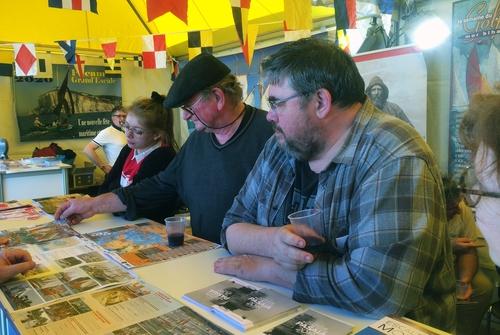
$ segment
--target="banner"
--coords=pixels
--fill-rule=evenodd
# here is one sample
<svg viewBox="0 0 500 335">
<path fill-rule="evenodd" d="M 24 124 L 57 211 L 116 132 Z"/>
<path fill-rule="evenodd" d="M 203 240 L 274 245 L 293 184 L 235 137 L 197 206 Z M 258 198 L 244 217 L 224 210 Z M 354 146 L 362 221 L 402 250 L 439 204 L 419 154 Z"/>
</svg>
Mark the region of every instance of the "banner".
<svg viewBox="0 0 500 335">
<path fill-rule="evenodd" d="M 468 107 L 470 97 L 477 92 L 490 93 L 499 87 L 500 79 L 500 59 L 499 55 L 500 41 L 500 32 L 498 24 L 500 20 L 500 2 L 496 0 L 466 0 L 453 3 L 452 40 L 452 62 L 449 129 L 449 175 L 458 177 L 466 166 L 471 164 L 470 153 L 460 142 L 458 130 L 464 113 Z"/>
<path fill-rule="evenodd" d="M 80 78 L 73 65 L 52 65 L 53 78 L 14 77 L 14 91 L 15 105 L 21 142 L 32 141 L 51 141 L 59 139 L 73 139 L 93 137 L 100 131 L 111 124 L 110 113 L 114 106 L 121 104 L 121 79 L 114 76 L 108 76 L 105 72 L 106 66 L 86 66 L 83 78 Z"/>
</svg>

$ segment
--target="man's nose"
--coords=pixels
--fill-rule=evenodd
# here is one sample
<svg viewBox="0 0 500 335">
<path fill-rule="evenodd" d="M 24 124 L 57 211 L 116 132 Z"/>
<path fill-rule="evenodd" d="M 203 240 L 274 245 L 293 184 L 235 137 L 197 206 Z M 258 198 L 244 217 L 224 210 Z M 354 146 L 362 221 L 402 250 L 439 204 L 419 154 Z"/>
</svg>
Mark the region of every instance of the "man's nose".
<svg viewBox="0 0 500 335">
<path fill-rule="evenodd" d="M 266 115 L 266 117 L 267 121 L 273 123 L 277 123 L 278 119 L 277 117 L 277 113 L 276 113 L 272 110 L 270 110 Z"/>
</svg>

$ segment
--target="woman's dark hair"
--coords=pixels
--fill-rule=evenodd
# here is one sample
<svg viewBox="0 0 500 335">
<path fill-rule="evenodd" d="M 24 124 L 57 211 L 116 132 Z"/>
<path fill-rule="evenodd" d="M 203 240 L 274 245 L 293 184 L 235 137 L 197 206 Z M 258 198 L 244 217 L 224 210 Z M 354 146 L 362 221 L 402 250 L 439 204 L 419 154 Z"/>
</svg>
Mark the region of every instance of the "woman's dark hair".
<svg viewBox="0 0 500 335">
<path fill-rule="evenodd" d="M 143 126 L 148 130 L 159 133 L 164 143 L 170 146 L 177 151 L 178 149 L 178 145 L 174 137 L 173 126 L 173 110 L 164 108 L 163 103 L 165 96 L 161 95 L 157 92 L 153 91 L 150 99 L 145 98 L 137 100 L 129 107 L 127 108 L 127 112 L 136 116 L 141 122 Z"/>
</svg>

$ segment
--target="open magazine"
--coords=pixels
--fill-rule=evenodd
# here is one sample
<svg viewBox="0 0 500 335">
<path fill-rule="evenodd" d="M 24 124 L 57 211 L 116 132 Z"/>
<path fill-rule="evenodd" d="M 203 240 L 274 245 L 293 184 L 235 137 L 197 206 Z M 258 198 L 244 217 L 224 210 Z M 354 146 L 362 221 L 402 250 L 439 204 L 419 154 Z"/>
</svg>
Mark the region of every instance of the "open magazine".
<svg viewBox="0 0 500 335">
<path fill-rule="evenodd" d="M 217 335 L 226 335 L 230 334 L 203 318 L 190 309 L 160 290 L 141 281 L 133 281 L 128 283 L 96 291 L 88 292 L 38 307 L 12 313 L 12 318 L 20 333 L 27 335 L 43 334 L 48 335 L 70 334 L 75 335 L 99 335 L 103 334 L 124 335 L 134 334 L 149 335 L 162 334 L 168 330 L 168 334 Z"/>
<path fill-rule="evenodd" d="M 161 224 L 151 221 L 142 223 L 125 225 L 120 227 L 112 228 L 86 234 L 84 236 L 93 241 L 105 250 L 106 253 L 125 267 L 130 268 L 144 266 L 171 259 L 212 249 L 219 248 L 218 244 L 191 236 L 186 234 L 184 244 L 181 246 L 173 248 L 169 247 L 166 232 L 165 226 Z"/>
<path fill-rule="evenodd" d="M 35 220 L 39 219 L 43 215 L 45 215 L 43 211 L 29 203 L 25 202 L 13 201 L 8 202 L 0 202 L 0 221 L 31 220 Z"/>
<path fill-rule="evenodd" d="M 122 283 L 132 280 L 134 276 L 124 269 L 110 260 L 102 253 L 94 247 L 93 243 L 79 237 L 77 233 L 71 230 L 68 226 L 51 223 L 7 232 L 12 244 L 29 252 L 37 265 L 34 269 L 23 275 L 19 275 L 12 279 L 0 285 L 0 297 L 2 304 L 12 310 L 19 310 L 36 306 L 49 302 L 72 296 L 80 293 Z"/>
<path fill-rule="evenodd" d="M 313 310 L 308 310 L 264 332 L 263 335 L 302 335 L 306 334 L 323 335 L 347 335 L 352 333 L 353 329 L 353 325 L 317 312 Z"/>
<path fill-rule="evenodd" d="M 84 196 L 84 195 L 76 193 L 74 194 L 70 194 L 50 197 L 40 198 L 33 199 L 34 202 L 38 203 L 41 208 L 48 214 L 54 214 L 59 206 L 63 203 L 70 199 L 74 199 L 79 198 Z"/>
<path fill-rule="evenodd" d="M 25 244 L 39 244 L 54 240 L 60 239 L 72 236 L 79 236 L 79 233 L 74 230 L 68 225 L 64 224 L 60 224 L 52 222 L 21 228 L 17 230 L 6 230 L 0 231 L 0 236 L 9 239 L 8 245 L 12 247 Z"/>
<path fill-rule="evenodd" d="M 243 331 L 297 311 L 302 305 L 285 296 L 273 290 L 264 288 L 259 288 L 239 280 L 233 279 L 223 281 L 195 291 L 185 294 L 183 299 L 196 305 L 212 313 L 234 327 Z"/>
</svg>

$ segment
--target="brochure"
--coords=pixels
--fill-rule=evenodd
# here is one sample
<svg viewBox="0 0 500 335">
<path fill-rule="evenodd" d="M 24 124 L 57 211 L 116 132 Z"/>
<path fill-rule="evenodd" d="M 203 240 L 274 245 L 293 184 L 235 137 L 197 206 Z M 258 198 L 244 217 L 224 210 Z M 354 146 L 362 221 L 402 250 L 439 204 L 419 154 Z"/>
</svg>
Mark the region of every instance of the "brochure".
<svg viewBox="0 0 500 335">
<path fill-rule="evenodd" d="M 126 284 L 91 292 L 86 292 L 77 296 L 63 299 L 55 303 L 46 304 L 42 306 L 12 313 L 12 318 L 20 333 L 25 334 L 63 335 L 70 334 L 78 335 L 123 334 L 158 334 L 168 330 L 168 334 L 224 334 L 229 334 L 203 318 L 162 291 L 141 281 L 135 280 Z"/>
<path fill-rule="evenodd" d="M 74 194 L 70 194 L 51 197 L 49 197 L 33 199 L 34 202 L 38 203 L 41 208 L 48 214 L 55 214 L 56 211 L 59 206 L 63 203 L 70 199 L 74 199 L 79 198 L 84 196 L 81 194 L 76 193 Z"/>
<path fill-rule="evenodd" d="M 48 223 L 21 228 L 17 230 L 8 230 L 0 231 L 0 236 L 9 239 L 9 247 L 11 247 L 26 244 L 36 244 L 43 243 L 48 241 L 60 239 L 72 236 L 77 236 L 80 234 L 72 229 L 69 225 L 56 223 L 52 221 Z"/>
<path fill-rule="evenodd" d="M 259 288 L 244 282 L 236 279 L 223 281 L 201 289 L 185 294 L 183 299 L 198 306 L 212 313 L 237 329 L 244 331 L 253 327 L 297 311 L 302 305 L 285 296 L 273 290 L 264 288 Z"/>
<path fill-rule="evenodd" d="M 212 249 L 218 248 L 219 245 L 208 241 L 191 236 L 186 234 L 184 244 L 178 247 L 172 248 L 168 246 L 165 226 L 155 222 L 147 222 L 127 225 L 86 234 L 84 236 L 103 248 L 108 255 L 127 268 L 133 268 L 148 265 L 167 260 Z"/>
<path fill-rule="evenodd" d="M 437 335 L 438 333 L 433 331 L 429 328 L 424 327 L 416 322 L 410 319 L 398 317 L 384 317 L 358 332 L 356 335 L 379 335 L 383 334 L 416 335 Z"/>
<path fill-rule="evenodd" d="M 70 236 L 62 239 L 52 240 L 37 244 L 24 245 L 20 247 L 30 252 L 37 266 L 24 275 L 19 275 L 13 279 L 0 285 L 0 297 L 3 304 L 14 310 L 18 310 L 32 307 L 84 292 L 122 283 L 134 279 L 132 275 L 110 260 L 93 247 L 93 243 L 74 236 Z"/>
<path fill-rule="evenodd" d="M 353 325 L 347 323 L 342 321 L 319 313 L 313 310 L 308 310 L 282 323 L 263 333 L 266 335 L 302 335 L 306 334 L 323 335 L 344 335 L 351 334 L 353 330 Z"/>
<path fill-rule="evenodd" d="M 0 202 L 0 221 L 23 220 L 36 220 L 40 218 L 44 213 L 39 209 L 29 203 L 16 201 L 9 202 Z"/>
</svg>

